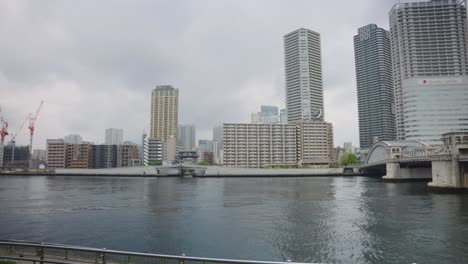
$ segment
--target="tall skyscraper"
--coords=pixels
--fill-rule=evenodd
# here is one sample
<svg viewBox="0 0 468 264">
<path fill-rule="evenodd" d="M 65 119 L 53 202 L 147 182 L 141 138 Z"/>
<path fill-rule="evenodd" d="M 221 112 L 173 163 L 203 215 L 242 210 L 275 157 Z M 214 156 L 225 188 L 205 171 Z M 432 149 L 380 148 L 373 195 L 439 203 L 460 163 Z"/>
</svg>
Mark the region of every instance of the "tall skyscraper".
<svg viewBox="0 0 468 264">
<path fill-rule="evenodd" d="M 393 66 L 393 77 L 395 100 L 397 138 L 409 140 L 416 139 L 421 140 L 436 141 L 441 138 L 442 133 L 457 130 L 465 131 L 467 114 L 462 97 L 468 90 L 468 84 L 465 79 L 460 77 L 468 74 L 467 42 L 467 24 L 465 3 L 461 0 L 432 0 L 425 2 L 417 2 L 396 4 L 389 13 L 391 40 L 391 47 Z"/>
<path fill-rule="evenodd" d="M 278 124 L 279 122 L 279 114 L 278 107 L 274 106 L 269 106 L 263 105 L 261 106 L 261 110 L 260 112 L 252 113 L 251 116 L 251 123 L 254 124 Z"/>
<path fill-rule="evenodd" d="M 178 131 L 178 135 L 177 140 L 178 138 L 178 143 L 182 148 L 183 151 L 195 151 L 196 149 L 196 129 L 195 125 L 179 125 Z"/>
<path fill-rule="evenodd" d="M 395 116 L 393 111 L 394 99 L 392 75 L 392 66 L 390 44 L 390 35 L 388 31 L 378 27 L 374 23 L 358 29 L 358 35 L 354 36 L 354 45 L 356 72 L 358 102 L 359 124 L 360 148 L 369 148 L 373 143 L 374 136 L 382 140 L 396 140 Z"/>
<path fill-rule="evenodd" d="M 169 85 L 163 86 L 157 86 L 152 92 L 151 108 L 151 112 L 150 137 L 166 141 L 172 138 L 177 138 L 178 120 L 178 90 L 173 87 Z"/>
<path fill-rule="evenodd" d="M 105 144 L 108 145 L 122 145 L 123 141 L 123 129 L 111 128 L 109 128 L 105 130 Z"/>
<path fill-rule="evenodd" d="M 286 100 L 287 118 L 289 123 L 296 123 L 301 121 L 314 120 L 318 120 L 323 121 L 324 117 L 323 89 L 322 72 L 321 45 L 320 34 L 307 29 L 301 28 L 290 33 L 284 36 L 285 62 L 286 96 Z"/>
</svg>

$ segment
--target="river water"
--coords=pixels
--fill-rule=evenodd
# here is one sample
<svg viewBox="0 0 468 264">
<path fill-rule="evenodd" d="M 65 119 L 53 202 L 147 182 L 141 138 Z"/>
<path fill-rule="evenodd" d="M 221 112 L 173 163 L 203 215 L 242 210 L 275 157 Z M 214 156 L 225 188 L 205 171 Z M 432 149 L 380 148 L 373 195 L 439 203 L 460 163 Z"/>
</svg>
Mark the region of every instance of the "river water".
<svg viewBox="0 0 468 264">
<path fill-rule="evenodd" d="M 0 239 L 14 239 L 39 241 L 131 251 L 208 257 L 281 261 L 289 259 L 293 261 L 335 263 L 468 263 L 468 194 L 438 194 L 429 192 L 425 183 L 384 183 L 377 179 L 361 177 L 347 178 L 335 177 L 313 178 L 238 178 L 213 179 L 54 177 L 39 176 L 35 177 L 8 176 L 0 178 Z"/>
</svg>

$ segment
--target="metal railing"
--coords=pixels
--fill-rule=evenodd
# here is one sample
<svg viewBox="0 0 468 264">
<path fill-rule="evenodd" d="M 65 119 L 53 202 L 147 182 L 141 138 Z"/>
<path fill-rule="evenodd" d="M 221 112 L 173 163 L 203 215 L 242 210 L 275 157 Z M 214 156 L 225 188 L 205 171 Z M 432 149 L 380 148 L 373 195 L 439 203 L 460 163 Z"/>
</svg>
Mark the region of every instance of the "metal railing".
<svg viewBox="0 0 468 264">
<path fill-rule="evenodd" d="M 275 264 L 294 263 L 290 261 L 284 262 L 254 261 L 246 260 L 218 259 L 210 258 L 188 257 L 184 255 L 180 256 L 152 254 L 110 250 L 93 248 L 72 246 L 56 244 L 49 244 L 30 242 L 4 241 L 0 241 L 0 261 L 5 260 L 9 260 L 13 261 L 17 264 L 64 264 L 80 263 L 99 264 Z"/>
</svg>

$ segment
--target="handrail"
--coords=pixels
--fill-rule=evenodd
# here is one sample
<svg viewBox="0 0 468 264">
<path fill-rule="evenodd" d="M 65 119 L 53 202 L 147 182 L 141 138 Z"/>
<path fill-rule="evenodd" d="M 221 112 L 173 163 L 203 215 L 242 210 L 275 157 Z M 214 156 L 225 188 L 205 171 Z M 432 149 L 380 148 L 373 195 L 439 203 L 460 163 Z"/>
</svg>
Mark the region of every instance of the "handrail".
<svg viewBox="0 0 468 264">
<path fill-rule="evenodd" d="M 59 264 L 72 264 L 72 262 L 63 262 L 47 260 L 43 260 L 35 258 L 29 258 L 17 257 L 1 256 L 0 254 L 0 260 L 10 260 L 23 261 L 27 261 L 35 263 L 38 262 L 42 263 Z"/>
<path fill-rule="evenodd" d="M 117 254 L 129 256 L 150 257 L 165 259 L 171 259 L 193 261 L 205 262 L 220 263 L 243 264 L 282 264 L 286 263 L 291 264 L 306 264 L 306 263 L 286 261 L 288 262 L 261 261 L 247 260 L 221 259 L 217 258 L 213 258 L 193 257 L 182 255 L 183 256 L 171 255 L 156 254 L 148 253 L 143 253 L 124 251 L 112 250 L 77 246 L 73 246 L 57 244 L 53 244 L 33 242 L 20 242 L 0 240 L 0 245 L 13 246 L 20 246 L 40 248 L 60 249 L 67 250 L 74 250 L 85 251 L 95 253 Z M 0 254 L 0 258 L 2 257 Z"/>
</svg>

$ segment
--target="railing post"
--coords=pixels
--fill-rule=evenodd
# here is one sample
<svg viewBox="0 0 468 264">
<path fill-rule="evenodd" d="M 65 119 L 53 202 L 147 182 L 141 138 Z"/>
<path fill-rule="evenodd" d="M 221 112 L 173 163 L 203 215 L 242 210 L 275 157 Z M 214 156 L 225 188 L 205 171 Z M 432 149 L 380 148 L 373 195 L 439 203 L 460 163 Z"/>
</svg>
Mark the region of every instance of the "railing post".
<svg viewBox="0 0 468 264">
<path fill-rule="evenodd" d="M 127 263 L 130 264 L 131 262 L 131 257 L 129 254 L 127 257 Z"/>
<path fill-rule="evenodd" d="M 105 264 L 106 264 L 106 253 L 104 252 L 102 254 L 102 263 Z M 103 249 L 105 252 L 106 248 L 103 248 Z"/>
<path fill-rule="evenodd" d="M 184 264 L 184 259 L 180 258 L 179 260 L 179 264 Z M 183 257 L 185 257 L 185 254 L 182 254 Z"/>
<path fill-rule="evenodd" d="M 96 251 L 95 256 L 95 263 L 97 264 L 98 262 L 98 256 L 99 252 Z"/>
<path fill-rule="evenodd" d="M 65 252 L 65 260 L 68 260 L 68 249 L 66 249 Z"/>
</svg>

